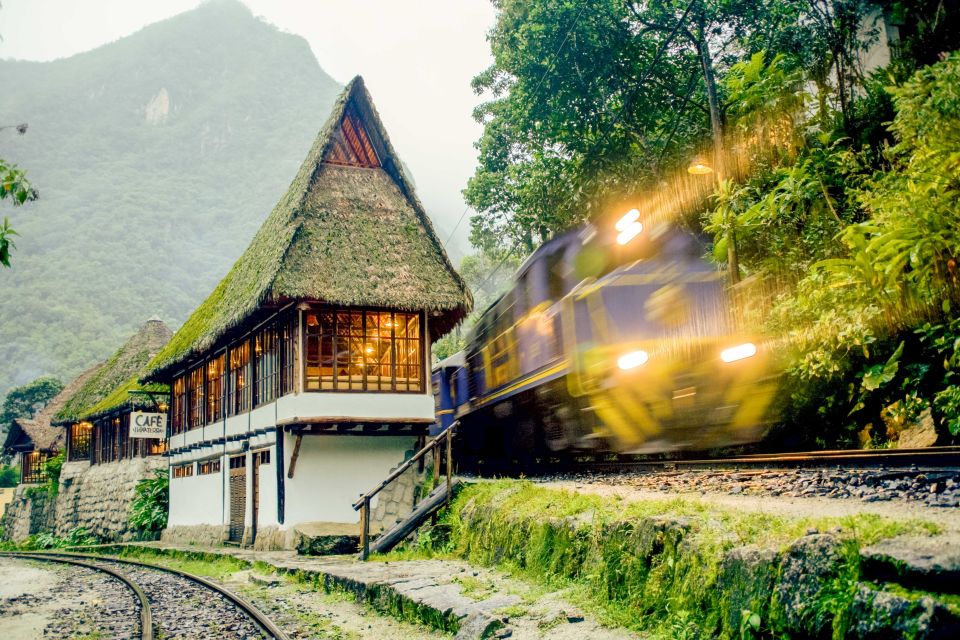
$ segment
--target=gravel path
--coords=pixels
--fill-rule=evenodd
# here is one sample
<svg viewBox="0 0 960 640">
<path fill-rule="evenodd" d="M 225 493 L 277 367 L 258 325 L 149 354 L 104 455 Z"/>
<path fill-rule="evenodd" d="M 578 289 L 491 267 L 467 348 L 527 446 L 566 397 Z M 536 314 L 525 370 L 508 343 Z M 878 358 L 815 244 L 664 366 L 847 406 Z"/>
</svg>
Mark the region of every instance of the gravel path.
<svg viewBox="0 0 960 640">
<path fill-rule="evenodd" d="M 116 579 L 95 571 L 79 567 L 7 558 L 0 558 L 0 628 L 4 640 L 34 640 L 38 638 L 54 639 L 88 637 L 125 639 L 139 637 L 139 616 L 135 598 L 128 588 Z"/>
</svg>

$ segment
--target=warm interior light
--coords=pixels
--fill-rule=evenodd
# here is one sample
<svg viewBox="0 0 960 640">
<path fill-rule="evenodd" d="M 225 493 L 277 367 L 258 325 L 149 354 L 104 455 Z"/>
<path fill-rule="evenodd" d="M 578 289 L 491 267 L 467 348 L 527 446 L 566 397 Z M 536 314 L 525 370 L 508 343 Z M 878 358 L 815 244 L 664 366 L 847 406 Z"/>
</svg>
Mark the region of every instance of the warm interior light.
<svg viewBox="0 0 960 640">
<path fill-rule="evenodd" d="M 635 222 L 639 220 L 640 212 L 636 209 L 631 209 L 618 220 L 615 227 L 618 232 L 624 231 Z"/>
<path fill-rule="evenodd" d="M 696 156 L 687 169 L 688 173 L 695 175 L 703 175 L 712 173 L 713 169 L 707 160 L 702 156 Z"/>
<path fill-rule="evenodd" d="M 636 350 L 623 355 L 617 360 L 618 367 L 622 370 L 628 370 L 636 368 L 646 363 L 649 359 L 647 351 L 642 350 Z"/>
<path fill-rule="evenodd" d="M 617 235 L 617 244 L 624 245 L 628 243 L 638 235 L 643 229 L 642 223 L 634 221 Z"/>
<path fill-rule="evenodd" d="M 728 363 L 748 358 L 754 356 L 757 351 L 756 346 L 752 343 L 745 343 L 723 350 L 720 357 L 723 361 Z"/>
</svg>

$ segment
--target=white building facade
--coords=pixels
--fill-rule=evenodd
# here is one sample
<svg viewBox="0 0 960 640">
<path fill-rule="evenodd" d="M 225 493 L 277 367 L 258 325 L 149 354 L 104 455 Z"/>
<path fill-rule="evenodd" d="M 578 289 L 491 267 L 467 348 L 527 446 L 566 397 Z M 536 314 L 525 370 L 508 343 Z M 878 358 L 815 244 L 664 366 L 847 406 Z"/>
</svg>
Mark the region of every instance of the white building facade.
<svg viewBox="0 0 960 640">
<path fill-rule="evenodd" d="M 170 500 L 167 539 L 206 542 L 226 540 L 263 548 L 292 547 L 297 527 L 342 534 L 359 532 L 359 516 L 350 505 L 418 449 L 435 417 L 428 369 L 430 344 L 467 315 L 472 301 L 464 283 L 454 271 L 387 138 L 360 77 L 349 83 L 291 186 L 234 267 L 155 358 L 144 381 L 171 385 L 169 438 Z"/>
</svg>

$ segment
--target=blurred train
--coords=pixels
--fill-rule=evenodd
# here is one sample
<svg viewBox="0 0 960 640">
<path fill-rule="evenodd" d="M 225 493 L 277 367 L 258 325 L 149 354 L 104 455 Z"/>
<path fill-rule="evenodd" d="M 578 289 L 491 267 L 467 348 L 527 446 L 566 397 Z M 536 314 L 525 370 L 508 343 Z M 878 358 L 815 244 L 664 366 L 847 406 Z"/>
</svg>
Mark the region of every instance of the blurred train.
<svg viewBox="0 0 960 640">
<path fill-rule="evenodd" d="M 724 275 L 705 259 L 706 246 L 698 237 L 670 224 L 645 223 L 636 209 L 603 226 L 592 224 L 556 237 L 543 244 L 518 270 L 512 287 L 484 312 L 467 338 L 465 350 L 440 362 L 432 371 L 438 431 L 458 419 L 458 448 L 467 456 L 520 458 L 562 452 L 609 451 L 633 454 L 711 448 L 757 441 L 765 432 L 777 380 L 770 346 L 738 328 Z"/>
</svg>

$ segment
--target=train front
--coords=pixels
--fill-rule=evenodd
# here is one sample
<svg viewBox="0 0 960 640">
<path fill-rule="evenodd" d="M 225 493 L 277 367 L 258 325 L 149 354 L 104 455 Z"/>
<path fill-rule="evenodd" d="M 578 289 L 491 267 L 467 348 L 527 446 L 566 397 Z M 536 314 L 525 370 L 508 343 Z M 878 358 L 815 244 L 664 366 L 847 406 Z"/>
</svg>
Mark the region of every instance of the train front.
<svg viewBox="0 0 960 640">
<path fill-rule="evenodd" d="M 738 316 L 730 299 L 724 275 L 704 258 L 705 247 L 696 237 L 671 225 L 646 229 L 628 214 L 618 224 L 618 243 L 628 260 L 587 286 L 580 287 L 569 297 L 565 341 L 572 362 L 568 382 L 569 392 L 587 405 L 595 418 L 597 431 L 618 451 L 636 453 L 712 448 L 759 440 L 770 423 L 769 409 L 777 383 L 770 346 L 738 325 Z"/>
</svg>

